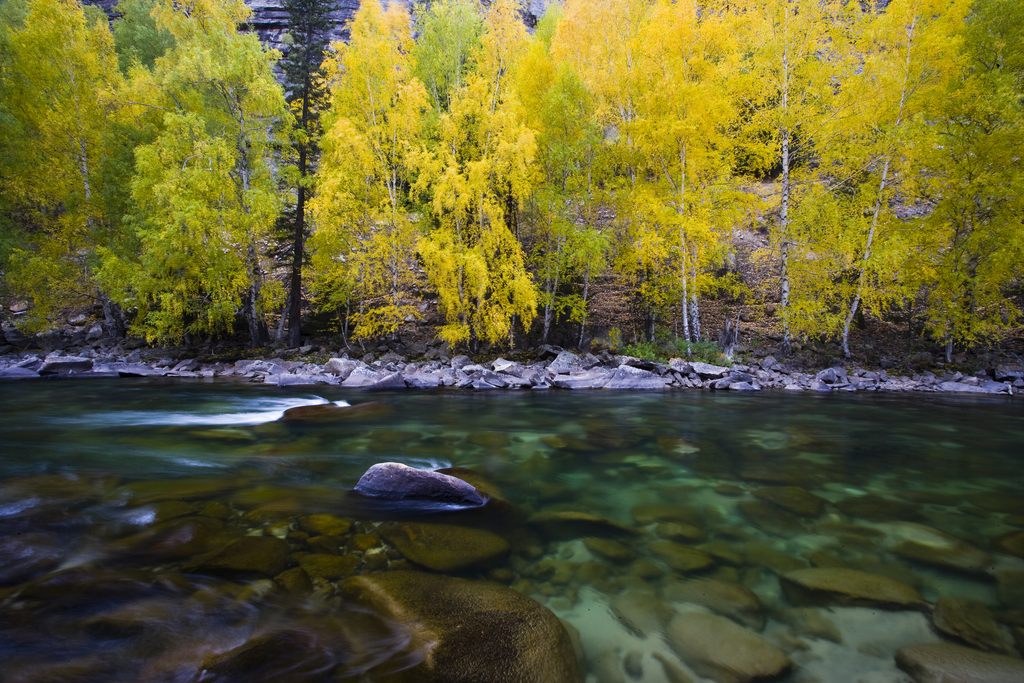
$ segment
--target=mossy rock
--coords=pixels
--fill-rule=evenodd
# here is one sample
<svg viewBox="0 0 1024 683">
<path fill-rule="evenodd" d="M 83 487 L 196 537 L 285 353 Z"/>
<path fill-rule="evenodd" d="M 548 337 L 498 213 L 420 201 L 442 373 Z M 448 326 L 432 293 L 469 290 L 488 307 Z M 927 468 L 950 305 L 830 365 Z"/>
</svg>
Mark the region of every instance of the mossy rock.
<svg viewBox="0 0 1024 683">
<path fill-rule="evenodd" d="M 299 561 L 300 568 L 306 572 L 310 578 L 315 579 L 320 578 L 328 580 L 336 580 L 354 575 L 361 561 L 358 556 L 352 555 L 341 556 L 316 553 L 302 555 Z"/>
<path fill-rule="evenodd" d="M 512 547 L 504 539 L 487 531 L 451 525 L 437 524 L 400 523 L 383 530 L 380 534 L 398 549 L 406 559 L 429 569 L 442 572 L 453 572 L 476 568 L 488 568 L 497 565 L 509 555 Z"/>
<path fill-rule="evenodd" d="M 873 607 L 890 610 L 921 610 L 927 606 L 923 598 L 912 586 L 887 576 L 852 569 L 836 568 L 810 568 L 790 572 L 780 577 L 780 584 L 785 595 L 790 602 L 797 606 L 812 605 L 828 605 Z"/>
<path fill-rule="evenodd" d="M 291 548 L 284 540 L 268 536 L 245 536 L 212 553 L 198 558 L 185 568 L 202 572 L 237 574 L 257 573 L 269 577 L 274 577 L 286 569 Z"/>
<path fill-rule="evenodd" d="M 316 514 L 302 516 L 298 518 L 298 525 L 301 530 L 307 533 L 311 536 L 318 536 L 322 535 L 331 536 L 338 536 L 343 535 L 348 532 L 352 524 L 351 520 L 346 519 L 327 514 Z"/>
<path fill-rule="evenodd" d="M 469 681 L 500 681 L 504 683 L 582 683 L 571 640 L 563 625 L 554 614 L 532 599 L 501 585 L 409 571 L 393 571 L 347 579 L 339 585 L 344 600 L 409 627 L 411 632 L 408 654 L 427 652 L 414 666 L 374 680 L 390 683 L 463 683 Z"/>
</svg>

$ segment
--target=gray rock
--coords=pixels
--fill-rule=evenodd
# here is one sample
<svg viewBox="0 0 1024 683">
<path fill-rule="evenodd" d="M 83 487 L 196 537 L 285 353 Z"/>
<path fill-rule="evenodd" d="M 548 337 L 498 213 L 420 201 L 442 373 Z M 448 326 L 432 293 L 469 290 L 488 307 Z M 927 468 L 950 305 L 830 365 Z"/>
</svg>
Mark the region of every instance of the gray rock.
<svg viewBox="0 0 1024 683">
<path fill-rule="evenodd" d="M 938 385 L 938 389 L 944 392 L 967 393 L 974 393 L 985 394 L 992 393 L 990 390 L 980 386 L 961 382 L 943 382 Z"/>
<path fill-rule="evenodd" d="M 581 370 L 581 358 L 567 351 L 562 351 L 548 367 L 549 372 L 556 374 L 569 374 L 575 370 Z"/>
<path fill-rule="evenodd" d="M 657 362 L 640 358 L 628 356 L 616 356 L 615 360 L 618 366 L 627 366 L 650 371 L 657 369 L 659 365 Z"/>
<path fill-rule="evenodd" d="M 342 381 L 346 380 L 350 375 L 354 369 L 363 365 L 361 361 L 339 358 L 331 358 L 324 366 L 324 372 L 336 376 Z"/>
<path fill-rule="evenodd" d="M 1024 680 L 1024 660 L 1002 655 L 982 652 L 978 650 L 949 643 L 939 642 L 917 644 L 904 647 L 897 651 L 895 658 L 896 665 L 911 676 L 918 683 L 1019 683 Z"/>
<path fill-rule="evenodd" d="M 402 373 L 396 371 L 382 376 L 375 382 L 363 387 L 367 390 L 379 390 L 402 389 L 406 388 L 406 386 Z"/>
<path fill-rule="evenodd" d="M 2 335 L 8 343 L 14 346 L 21 347 L 27 346 L 33 341 L 34 337 L 26 335 L 19 330 L 16 326 L 5 324 L 2 328 Z"/>
<path fill-rule="evenodd" d="M 601 360 L 592 354 L 588 353 L 582 357 L 580 362 L 582 370 L 588 370 L 594 367 L 601 365 Z"/>
<path fill-rule="evenodd" d="M 321 373 L 317 374 L 285 374 L 284 373 L 274 376 L 267 376 L 266 383 L 275 383 L 279 386 L 305 386 L 323 384 L 335 385 L 340 383 L 338 378 L 333 375 Z"/>
<path fill-rule="evenodd" d="M 536 359 L 541 360 L 548 359 L 558 357 L 556 356 L 564 350 L 560 347 L 544 344 L 536 348 Z"/>
<path fill-rule="evenodd" d="M 365 366 L 356 367 L 342 383 L 342 386 L 357 388 L 369 386 L 378 382 L 384 378 L 385 374 L 374 370 L 364 365 Z"/>
<path fill-rule="evenodd" d="M 140 377 L 163 376 L 167 374 L 167 370 L 154 368 L 142 363 L 135 363 L 119 362 L 110 364 L 104 368 L 107 371 L 115 372 L 122 377 Z"/>
<path fill-rule="evenodd" d="M 47 359 L 39 370 L 39 375 L 62 375 L 72 373 L 81 373 L 92 369 L 94 363 L 91 359 L 73 356 L 62 357 Z"/>
<path fill-rule="evenodd" d="M 31 379 L 40 377 L 38 372 L 26 368 L 12 367 L 0 371 L 0 379 L 5 380 Z"/>
<path fill-rule="evenodd" d="M 369 496 L 395 500 L 406 499 L 427 500 L 469 506 L 476 506 L 485 504 L 487 497 L 471 485 L 455 477 L 437 472 L 412 468 L 400 463 L 386 462 L 371 466 L 360 479 L 355 488 L 357 492 Z"/>
<path fill-rule="evenodd" d="M 442 374 L 438 372 L 425 371 L 421 371 L 404 376 L 405 381 L 408 386 L 416 388 L 434 388 L 442 384 Z"/>
<path fill-rule="evenodd" d="M 847 374 L 845 369 L 840 367 L 833 367 L 821 371 L 816 374 L 816 379 L 817 379 L 827 384 L 847 383 Z"/>
<path fill-rule="evenodd" d="M 1024 366 L 1020 365 L 1010 365 L 1000 364 L 995 367 L 994 372 L 994 379 L 1000 382 L 1007 381 L 1011 381 L 1024 378 Z"/>
<path fill-rule="evenodd" d="M 626 365 L 617 368 L 609 380 L 604 386 L 605 389 L 635 390 L 648 389 L 665 389 L 666 381 L 660 377 L 648 371 Z"/>
<path fill-rule="evenodd" d="M 472 363 L 471 359 L 467 356 L 463 355 L 459 355 L 452 358 L 450 362 L 452 369 L 456 370 L 460 370 Z"/>
<path fill-rule="evenodd" d="M 728 389 L 734 391 L 759 391 L 760 387 L 755 386 L 748 382 L 735 382 L 728 385 Z"/>
<path fill-rule="evenodd" d="M 595 368 L 584 372 L 573 375 L 558 375 L 552 381 L 553 386 L 558 388 L 575 390 L 584 389 L 595 389 L 605 387 L 613 375 L 613 371 L 602 368 Z"/>
<path fill-rule="evenodd" d="M 492 364 L 492 369 L 497 373 L 502 373 L 521 377 L 524 370 L 524 367 L 518 362 L 508 360 L 501 358 L 497 358 Z"/>
<path fill-rule="evenodd" d="M 712 365 L 700 362 L 694 362 L 690 364 L 693 372 L 697 374 L 702 379 L 716 379 L 721 378 L 729 373 L 729 368 L 725 367 Z"/>
<path fill-rule="evenodd" d="M 91 326 L 88 330 L 86 336 L 86 341 L 90 341 L 89 342 L 97 340 L 103 337 L 104 333 L 103 327 L 100 323 L 96 323 Z"/>
<path fill-rule="evenodd" d="M 678 358 L 674 358 L 669 361 L 669 366 L 672 370 L 681 374 L 682 375 L 688 375 L 694 371 L 690 362 Z"/>
</svg>

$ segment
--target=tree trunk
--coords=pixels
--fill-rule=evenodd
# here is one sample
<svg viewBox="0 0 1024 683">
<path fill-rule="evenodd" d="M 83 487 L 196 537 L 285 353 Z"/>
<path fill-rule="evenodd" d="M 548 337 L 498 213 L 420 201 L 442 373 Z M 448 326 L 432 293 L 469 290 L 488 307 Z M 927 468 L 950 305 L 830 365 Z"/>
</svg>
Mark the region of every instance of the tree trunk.
<svg viewBox="0 0 1024 683">
<path fill-rule="evenodd" d="M 784 126 L 780 131 L 782 146 L 782 192 L 780 212 L 781 244 L 781 300 L 782 318 L 784 333 L 781 349 L 781 355 L 788 355 L 791 351 L 790 304 L 789 257 L 789 233 L 790 169 L 790 130 Z M 788 48 L 783 54 L 782 109 L 785 113 L 788 109 L 788 87 L 789 83 L 788 58 Z"/>
<path fill-rule="evenodd" d="M 101 298 L 108 334 L 112 337 L 119 339 L 126 337 L 126 327 L 123 312 L 120 306 L 101 293 Z"/>
<path fill-rule="evenodd" d="M 288 346 L 293 348 L 299 346 L 301 335 L 302 266 L 304 258 L 305 226 L 305 210 L 306 190 L 304 183 L 308 170 L 307 143 L 303 142 L 299 150 L 299 185 L 297 189 L 296 213 L 293 238 L 293 253 L 288 304 Z M 308 132 L 309 116 L 309 104 L 311 84 L 307 76 L 303 84 L 301 119 L 301 128 Z"/>
</svg>

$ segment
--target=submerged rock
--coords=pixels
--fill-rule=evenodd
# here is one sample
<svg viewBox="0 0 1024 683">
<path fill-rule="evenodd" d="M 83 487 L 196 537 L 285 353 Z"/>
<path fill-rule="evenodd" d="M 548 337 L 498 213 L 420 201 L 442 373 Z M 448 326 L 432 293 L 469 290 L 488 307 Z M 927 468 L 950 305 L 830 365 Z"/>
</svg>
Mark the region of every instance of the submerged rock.
<svg viewBox="0 0 1024 683">
<path fill-rule="evenodd" d="M 713 579 L 698 579 L 668 584 L 661 592 L 665 600 L 685 602 L 701 605 L 720 615 L 727 617 L 746 627 L 759 631 L 764 630 L 766 619 L 760 600 L 755 593 L 741 584 L 721 581 Z"/>
<path fill-rule="evenodd" d="M 419 565 L 436 571 L 447 572 L 461 571 L 472 568 L 487 568 L 499 563 L 509 555 L 511 548 L 508 542 L 496 535 L 486 531 L 459 526 L 438 524 L 400 523 L 381 531 L 381 536 L 394 545 L 405 558 Z"/>
<path fill-rule="evenodd" d="M 710 555 L 698 549 L 668 541 L 655 541 L 649 545 L 652 552 L 662 558 L 673 570 L 685 573 L 701 571 L 714 565 L 715 561 Z"/>
<path fill-rule="evenodd" d="M 619 537 L 640 535 L 637 530 L 618 523 L 611 520 L 580 512 L 566 511 L 562 512 L 545 512 L 533 514 L 526 523 L 547 540 L 569 540 L 586 536 L 605 537 Z"/>
<path fill-rule="evenodd" d="M 409 571 L 395 571 L 347 579 L 339 586 L 346 601 L 370 610 L 389 620 L 408 625 L 412 632 L 406 652 L 411 666 L 387 678 L 395 683 L 461 683 L 467 681 L 501 681 L 505 683 L 582 683 L 570 637 L 557 617 L 531 598 L 500 585 Z"/>
<path fill-rule="evenodd" d="M 187 565 L 186 569 L 204 572 L 236 574 L 259 573 L 271 578 L 283 572 L 288 564 L 288 557 L 291 551 L 289 545 L 283 540 L 268 536 L 246 536 L 235 541 L 209 555 L 199 558 Z"/>
<path fill-rule="evenodd" d="M 811 568 L 794 571 L 780 576 L 780 584 L 787 599 L 795 605 L 833 605 L 874 607 L 893 610 L 912 609 L 921 609 L 926 606 L 923 598 L 914 588 L 893 578 L 852 569 L 836 568 Z"/>
<path fill-rule="evenodd" d="M 922 518 L 917 506 L 902 502 L 882 498 L 878 496 L 869 494 L 839 501 L 834 505 L 845 514 L 875 522 L 886 522 L 898 520 L 916 521 Z"/>
<path fill-rule="evenodd" d="M 841 633 L 834 623 L 821 608 L 784 608 L 774 612 L 773 616 L 787 625 L 797 634 L 805 637 L 826 639 L 841 644 L 843 640 Z"/>
<path fill-rule="evenodd" d="M 1007 656 L 982 652 L 974 649 L 948 643 L 922 643 L 904 647 L 897 651 L 895 658 L 896 665 L 911 676 L 918 683 L 1019 683 L 1024 680 L 1024 660 Z"/>
<path fill-rule="evenodd" d="M 621 544 L 611 540 L 592 537 L 588 537 L 584 539 L 584 546 L 592 553 L 607 560 L 618 563 L 628 563 L 634 560 L 636 556 L 634 552 Z"/>
<path fill-rule="evenodd" d="M 458 478 L 437 472 L 416 469 L 400 463 L 386 462 L 371 466 L 361 478 L 355 487 L 355 491 L 367 496 L 394 500 L 404 499 L 427 500 L 444 503 L 468 506 L 482 506 L 487 500 L 485 496 L 473 486 Z"/>
<path fill-rule="evenodd" d="M 752 496 L 761 499 L 800 516 L 814 518 L 820 516 L 825 503 L 824 499 L 807 491 L 801 487 L 795 486 L 776 487 L 764 488 L 753 491 Z"/>
<path fill-rule="evenodd" d="M 943 531 L 925 525 L 908 522 L 898 522 L 887 525 L 887 530 L 891 533 L 892 552 L 904 558 L 954 570 L 972 573 L 985 574 L 992 569 L 994 562 L 993 556 L 971 544 Z"/>
<path fill-rule="evenodd" d="M 737 503 L 737 508 L 744 517 L 754 526 L 765 533 L 785 537 L 793 536 L 806 530 L 803 522 L 794 514 L 774 505 L 758 500 L 742 500 Z"/>
<path fill-rule="evenodd" d="M 668 620 L 675 614 L 675 608 L 651 593 L 633 590 L 628 590 L 612 597 L 609 603 L 613 613 L 618 617 L 629 630 L 642 637 L 646 637 L 660 631 Z"/>
<path fill-rule="evenodd" d="M 666 629 L 666 638 L 669 644 L 685 663 L 697 673 L 720 683 L 744 683 L 756 681 L 770 681 L 782 675 L 791 668 L 792 663 L 783 652 L 753 631 L 743 627 L 724 617 L 712 614 L 691 612 L 677 614 Z"/>
<path fill-rule="evenodd" d="M 1019 530 L 1000 535 L 992 540 L 992 548 L 998 553 L 1010 555 L 1024 559 L 1024 531 Z"/>
<path fill-rule="evenodd" d="M 948 597 L 943 597 L 934 606 L 932 616 L 933 623 L 937 630 L 978 649 L 1004 654 L 1011 654 L 1000 628 L 996 623 L 992 614 L 984 604 L 974 600 Z"/>
</svg>

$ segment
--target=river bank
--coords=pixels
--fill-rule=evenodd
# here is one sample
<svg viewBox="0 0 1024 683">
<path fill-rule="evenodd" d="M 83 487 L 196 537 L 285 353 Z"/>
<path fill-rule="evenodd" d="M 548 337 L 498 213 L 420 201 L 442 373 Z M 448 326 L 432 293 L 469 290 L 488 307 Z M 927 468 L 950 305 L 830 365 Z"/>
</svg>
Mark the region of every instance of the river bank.
<svg viewBox="0 0 1024 683">
<path fill-rule="evenodd" d="M 796 368 L 771 356 L 748 357 L 744 363 L 718 365 L 676 358 L 663 363 L 604 351 L 579 355 L 557 347 L 545 345 L 510 358 L 473 359 L 465 355 L 448 356 L 438 347 L 426 348 L 419 358 L 409 358 L 390 350 L 380 355 L 368 353 L 358 360 L 345 353 L 332 354 L 310 347 L 283 351 L 274 357 L 219 360 L 214 357 L 182 358 L 168 349 L 138 348 L 128 351 L 120 345 L 107 348 L 89 346 L 42 352 L 10 352 L 0 357 L 0 381 L 58 378 L 111 379 L 122 377 L 167 377 L 238 381 L 281 386 L 335 385 L 372 390 L 455 388 L 477 390 L 698 390 L 749 392 L 772 390 L 795 392 L 931 392 L 1014 395 L 1024 390 L 1024 365 L 1004 362 L 990 364 L 969 374 L 959 371 L 890 374 L 887 370 L 838 365 L 824 368 Z"/>
</svg>

